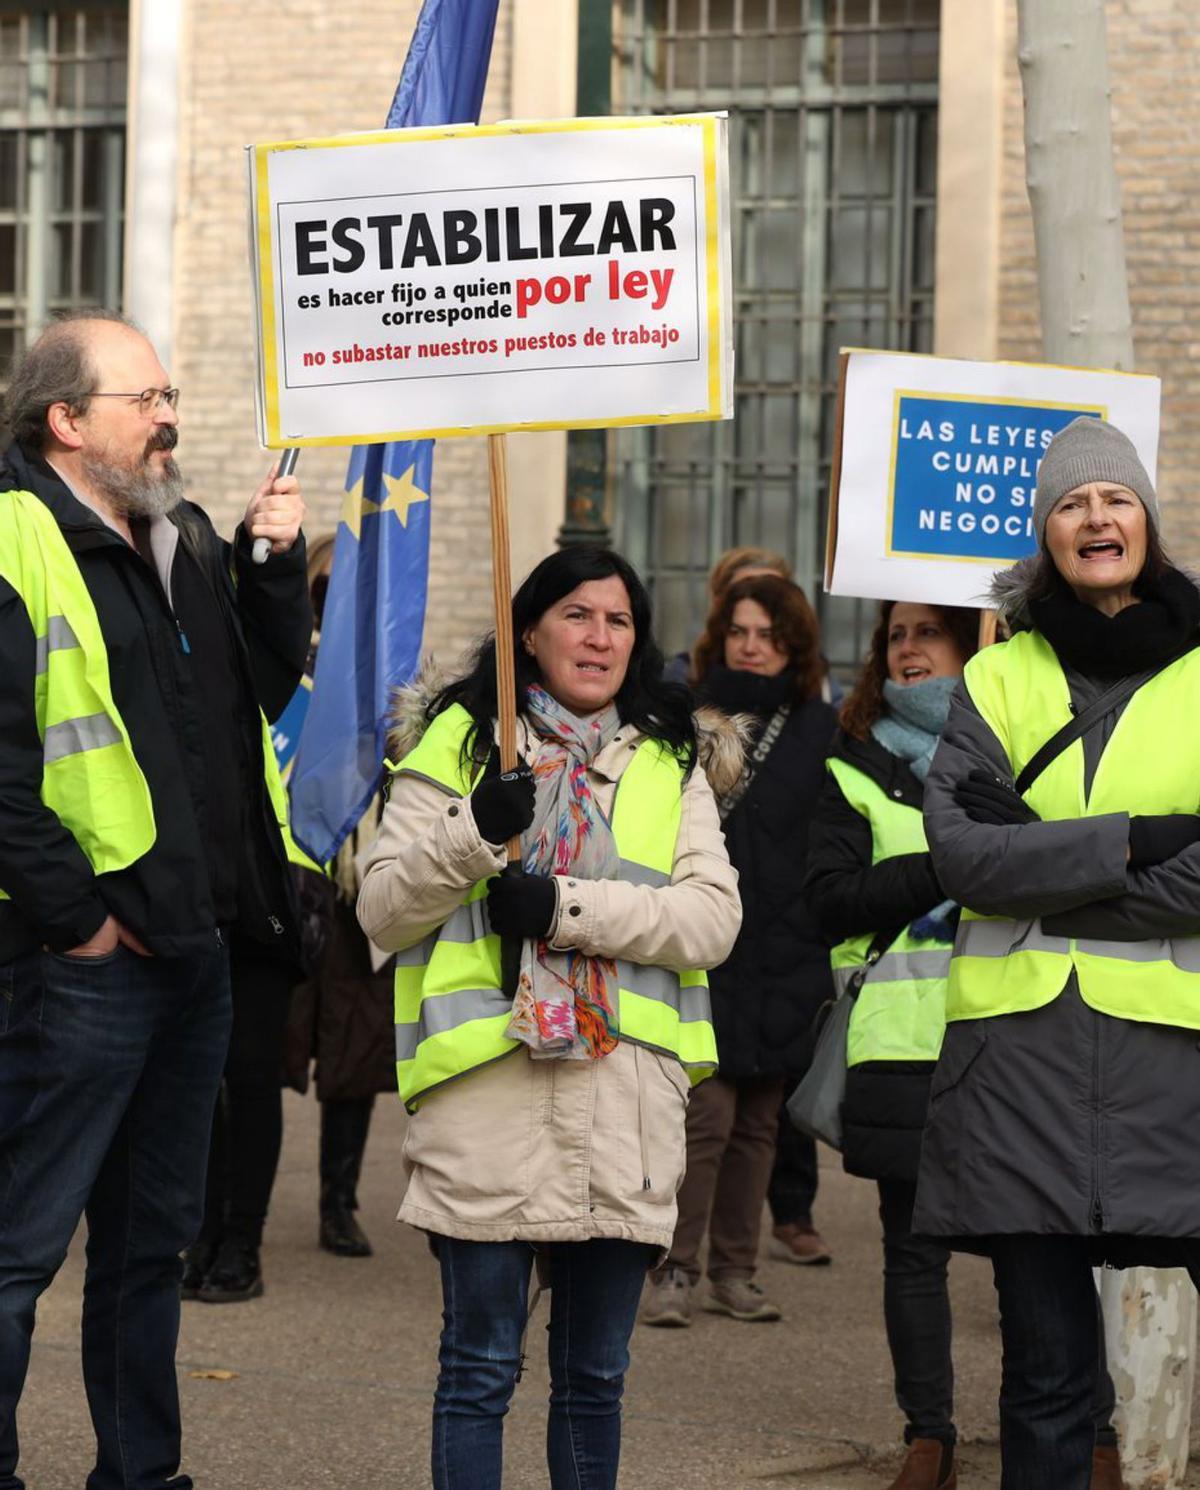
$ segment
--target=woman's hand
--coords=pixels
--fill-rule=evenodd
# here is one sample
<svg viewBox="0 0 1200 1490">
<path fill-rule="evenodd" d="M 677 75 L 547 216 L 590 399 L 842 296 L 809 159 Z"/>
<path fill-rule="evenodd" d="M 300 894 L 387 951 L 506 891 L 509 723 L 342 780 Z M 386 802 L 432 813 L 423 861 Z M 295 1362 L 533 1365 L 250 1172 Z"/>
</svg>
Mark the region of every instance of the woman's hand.
<svg viewBox="0 0 1200 1490">
<path fill-rule="evenodd" d="M 1013 786 L 1001 778 L 982 769 L 975 769 L 955 787 L 955 801 L 977 823 L 993 825 L 1023 825 L 1040 821 L 1038 814 L 1017 794 Z"/>
<path fill-rule="evenodd" d="M 1175 857 L 1200 839 L 1200 816 L 1193 814 L 1171 814 L 1154 816 L 1135 816 L 1130 818 L 1129 847 L 1129 865 L 1135 869 L 1158 864 Z"/>
<path fill-rule="evenodd" d="M 498 774 L 498 752 L 493 751 L 482 778 L 469 797 L 473 816 L 481 837 L 488 843 L 500 845 L 521 834 L 532 821 L 535 808 L 535 788 L 533 775 L 529 766 L 523 762 L 512 772 Z"/>
<path fill-rule="evenodd" d="M 507 872 L 490 880 L 487 898 L 487 913 L 493 931 L 505 938 L 536 939 L 544 938 L 551 931 L 557 911 L 557 891 L 553 878 L 525 873 Z"/>
</svg>

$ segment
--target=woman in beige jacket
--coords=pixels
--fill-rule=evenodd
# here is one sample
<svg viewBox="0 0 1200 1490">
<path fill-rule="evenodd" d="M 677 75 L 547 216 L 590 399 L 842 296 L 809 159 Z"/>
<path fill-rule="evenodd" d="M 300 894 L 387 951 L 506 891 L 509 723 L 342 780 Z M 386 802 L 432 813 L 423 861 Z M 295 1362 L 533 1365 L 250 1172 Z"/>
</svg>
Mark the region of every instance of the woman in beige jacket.
<svg viewBox="0 0 1200 1490">
<path fill-rule="evenodd" d="M 431 1233 L 442 1270 L 444 1314 L 433 1436 L 434 1490 L 491 1490 L 501 1484 L 502 1422 L 517 1378 L 532 1269 L 551 1287 L 549 1473 L 552 1490 L 613 1490 L 619 1454 L 621 1398 L 630 1337 L 646 1269 L 671 1242 L 684 1163 L 684 1123 L 690 1085 L 713 1068 L 715 1055 L 703 970 L 724 960 L 740 926 L 740 905 L 705 769 L 695 768 L 699 741 L 685 690 L 663 682 L 645 588 L 625 560 L 601 548 L 568 548 L 542 561 L 513 598 L 522 767 L 502 776 L 493 768 L 494 643 L 483 646 L 471 673 L 429 703 L 419 743 L 410 731 L 359 898 L 359 917 L 370 938 L 397 958 L 397 1049 L 401 1089 L 412 1115 L 404 1152 L 409 1185 L 399 1217 Z M 737 775 L 741 752 L 728 736 L 710 741 L 710 767 Z M 506 839 L 521 835 L 521 872 L 503 874 Z M 521 956 L 502 988 L 500 937 Z"/>
</svg>

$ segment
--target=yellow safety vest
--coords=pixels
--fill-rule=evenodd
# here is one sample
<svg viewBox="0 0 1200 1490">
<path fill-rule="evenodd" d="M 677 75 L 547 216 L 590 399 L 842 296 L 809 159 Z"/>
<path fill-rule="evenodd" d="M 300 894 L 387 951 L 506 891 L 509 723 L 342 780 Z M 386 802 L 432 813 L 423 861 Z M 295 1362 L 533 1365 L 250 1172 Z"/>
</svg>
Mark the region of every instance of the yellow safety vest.
<svg viewBox="0 0 1200 1490">
<path fill-rule="evenodd" d="M 70 832 L 98 875 L 124 869 L 144 855 L 155 844 L 156 830 L 152 799 L 112 693 L 107 652 L 94 603 L 64 536 L 48 507 L 33 492 L 0 492 L 0 573 L 22 598 L 36 638 L 35 715 L 45 754 L 41 798 Z M 290 862 L 318 869 L 294 842 L 287 823 L 287 804 L 266 720 L 260 711 L 266 786 Z M 1 888 L 0 899 L 10 898 Z"/>
<path fill-rule="evenodd" d="M 487 880 L 477 883 L 445 923 L 421 943 L 397 954 L 395 978 L 395 1030 L 398 1086 L 410 1112 L 429 1091 L 519 1048 L 520 1043 L 504 1035 L 513 1009 L 501 990 L 501 939 L 490 931 L 485 904 Z M 705 972 L 651 967 L 618 960 L 619 993 L 615 1002 L 621 1038 L 678 1058 L 694 1084 L 716 1070 L 717 1054 Z M 676 756 L 655 741 L 643 740 L 618 782 L 611 823 L 623 881 L 654 886 L 670 884 L 682 809 L 683 770 Z M 462 747 L 472 724 L 468 712 L 457 704 L 435 718 L 419 744 L 392 771 L 429 779 L 454 796 L 467 795 L 479 768 L 462 760 Z"/>
<path fill-rule="evenodd" d="M 956 1020 L 1033 1010 L 1059 996 L 1074 968 L 1083 1001 L 1099 1011 L 1120 1018 L 1200 1029 L 1200 935 L 1130 942 L 1048 936 L 1039 921 L 980 915 L 965 909 L 956 942 L 948 992 L 948 1018 Z M 1085 755 L 1081 740 L 1063 750 L 1030 787 L 1024 798 L 1045 822 L 1119 813 L 1144 816 L 1200 811 L 1200 776 L 1193 744 L 1200 730 L 1200 651 L 1191 651 L 1135 692 L 1116 724 L 1101 757 L 1089 795 L 1085 790 Z M 1007 754 L 1014 780 L 1041 745 L 1071 719 L 1069 683 L 1050 644 L 1037 632 L 1022 632 L 1006 643 L 988 648 L 969 662 L 964 677 L 971 699 Z"/>
<path fill-rule="evenodd" d="M 23 491 L 0 492 L 0 573 L 22 599 L 36 637 L 35 715 L 43 746 L 42 801 L 69 830 L 97 874 L 124 869 L 145 854 L 156 840 L 156 825 L 148 784 L 136 758 L 112 693 L 107 653 L 95 607 L 73 556 L 52 513 L 36 495 Z"/>
<path fill-rule="evenodd" d="M 945 1028 L 946 981 L 951 957 L 951 946 L 932 939 L 917 938 L 906 927 L 872 965 L 862 984 L 852 1012 L 847 1037 L 847 1064 L 851 1067 L 874 1061 L 935 1061 L 939 1055 Z M 834 757 L 827 764 L 849 805 L 867 819 L 872 832 L 872 865 L 902 855 L 925 852 L 927 845 L 920 810 L 889 797 L 872 777 L 847 761 Z M 841 942 L 830 954 L 835 985 L 840 996 L 866 961 L 877 933 L 866 932 Z"/>
<path fill-rule="evenodd" d="M 282 837 L 287 857 L 290 863 L 324 875 L 325 870 L 310 857 L 296 842 L 290 830 L 287 795 L 278 765 L 278 760 L 271 740 L 269 724 L 260 709 L 265 780 L 272 809 Z"/>
</svg>

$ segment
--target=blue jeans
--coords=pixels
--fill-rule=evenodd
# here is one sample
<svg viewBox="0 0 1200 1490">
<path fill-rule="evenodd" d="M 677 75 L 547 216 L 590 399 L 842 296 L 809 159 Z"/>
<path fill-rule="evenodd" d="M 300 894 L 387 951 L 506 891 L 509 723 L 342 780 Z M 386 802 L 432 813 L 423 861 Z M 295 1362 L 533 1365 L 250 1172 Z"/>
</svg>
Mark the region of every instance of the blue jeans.
<svg viewBox="0 0 1200 1490">
<path fill-rule="evenodd" d="M 174 1359 L 179 1319 L 180 1251 L 193 1240 L 200 1226 L 208 1139 L 230 1030 L 228 959 L 215 940 L 211 954 L 186 960 L 138 957 L 122 946 L 109 956 L 86 960 L 40 952 L 0 967 L 0 1490 L 21 1490 L 15 1415 L 26 1375 L 37 1300 L 59 1269 L 81 1216 L 86 1212 L 88 1232 L 82 1327 L 83 1376 L 97 1441 L 97 1462 L 87 1481 L 88 1490 L 191 1490 L 191 1478 L 179 1474 L 180 1418 Z"/>
<path fill-rule="evenodd" d="M 1086 1237 L 1019 1235 L 995 1237 L 992 1242 L 993 1267 L 1000 1308 L 1003 1355 L 1000 1415 L 1003 1490 L 1089 1490 L 1096 1433 L 1095 1399 L 1098 1370 L 1102 1368 L 1097 1321 L 1097 1302 Z"/>
<path fill-rule="evenodd" d="M 547 1448 L 550 1490 L 614 1490 L 619 1460 L 622 1392 L 629 1359 L 628 1345 L 653 1249 L 621 1240 L 598 1239 L 584 1242 L 551 1244 L 541 1250 L 550 1281 L 549 1358 L 551 1384 Z M 438 1236 L 435 1243 L 442 1271 L 444 1314 L 433 1422 L 432 1467 L 434 1490 L 497 1490 L 501 1486 L 503 1421 L 519 1373 L 535 1248 L 526 1242 L 473 1242 Z"/>
</svg>

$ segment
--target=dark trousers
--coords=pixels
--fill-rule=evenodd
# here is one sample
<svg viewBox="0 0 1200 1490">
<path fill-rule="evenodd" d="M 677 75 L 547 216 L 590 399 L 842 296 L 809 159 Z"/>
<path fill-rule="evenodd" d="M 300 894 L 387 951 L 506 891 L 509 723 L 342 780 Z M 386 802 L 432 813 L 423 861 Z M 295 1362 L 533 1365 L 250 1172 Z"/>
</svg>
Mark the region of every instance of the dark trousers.
<svg viewBox="0 0 1200 1490">
<path fill-rule="evenodd" d="M 1002 1490 L 1089 1490 L 1093 1445 L 1116 1442 L 1111 1422 L 1115 1396 L 1105 1357 L 1103 1328 L 1085 1237 L 1015 1235 L 994 1238 L 992 1250 L 994 1277 L 999 1298 L 1003 1351 L 1000 1405 L 1002 1465 Z"/>
<path fill-rule="evenodd" d="M 794 1224 L 810 1225 L 818 1187 L 818 1155 L 815 1141 L 798 1130 L 787 1115 L 786 1102 L 798 1083 L 788 1081 L 780 1108 L 775 1157 L 768 1188 L 768 1201 L 775 1226 Z"/>
<path fill-rule="evenodd" d="M 232 1031 L 220 1097 L 215 1111 L 201 1239 L 214 1245 L 227 1237 L 256 1247 L 260 1244 L 281 1151 L 283 1124 L 281 1083 L 283 1042 L 293 974 L 289 967 L 239 943 L 231 956 Z"/>
<path fill-rule="evenodd" d="M 81 960 L 40 952 L 0 968 L 0 1446 L 0 1490 L 21 1490 L 15 1415 L 27 1371 L 37 1300 L 59 1269 L 82 1214 L 88 1230 L 82 1325 L 83 1376 L 97 1441 L 97 1460 L 86 1490 L 190 1490 L 192 1479 L 179 1473 L 180 1419 L 174 1358 L 179 1324 L 180 1253 L 199 1231 L 213 1105 L 229 1039 L 230 1003 L 227 954 L 215 942 L 211 953 L 186 959 L 141 958 L 122 946 L 105 958 Z"/>
<path fill-rule="evenodd" d="M 339 1208 L 354 1210 L 358 1208 L 357 1188 L 374 1104 L 374 1095 L 361 1098 L 327 1100 L 322 1103 L 320 1137 L 320 1202 L 322 1211 Z"/>
<path fill-rule="evenodd" d="M 629 1360 L 628 1346 L 651 1252 L 650 1248 L 621 1240 L 599 1239 L 587 1242 L 550 1244 L 541 1249 L 550 1284 L 549 1355 L 551 1386 L 546 1450 L 551 1490 L 614 1490 L 619 1462 L 622 1393 Z M 444 1311 L 433 1419 L 432 1470 L 434 1490 L 498 1490 L 502 1482 L 502 1425 L 519 1374 L 535 1249 L 526 1242 L 472 1242 L 438 1236 L 435 1246 L 441 1267 Z"/>
<path fill-rule="evenodd" d="M 952 1445 L 957 1439 L 952 1417 L 954 1383 L 951 1350 L 952 1328 L 948 1281 L 949 1250 L 933 1240 L 912 1235 L 912 1220 L 916 1183 L 900 1180 L 878 1181 L 884 1252 L 884 1319 L 893 1366 L 896 1400 L 906 1419 L 905 1442 L 924 1437 Z"/>
<path fill-rule="evenodd" d="M 682 1268 L 694 1282 L 699 1276 L 699 1251 L 706 1229 L 709 1236 L 708 1274 L 711 1279 L 752 1277 L 756 1271 L 762 1209 L 773 1165 L 783 1077 L 732 1079 L 717 1074 L 693 1088 L 687 1113 L 687 1168 L 678 1196 L 678 1218 L 667 1265 Z"/>
</svg>

